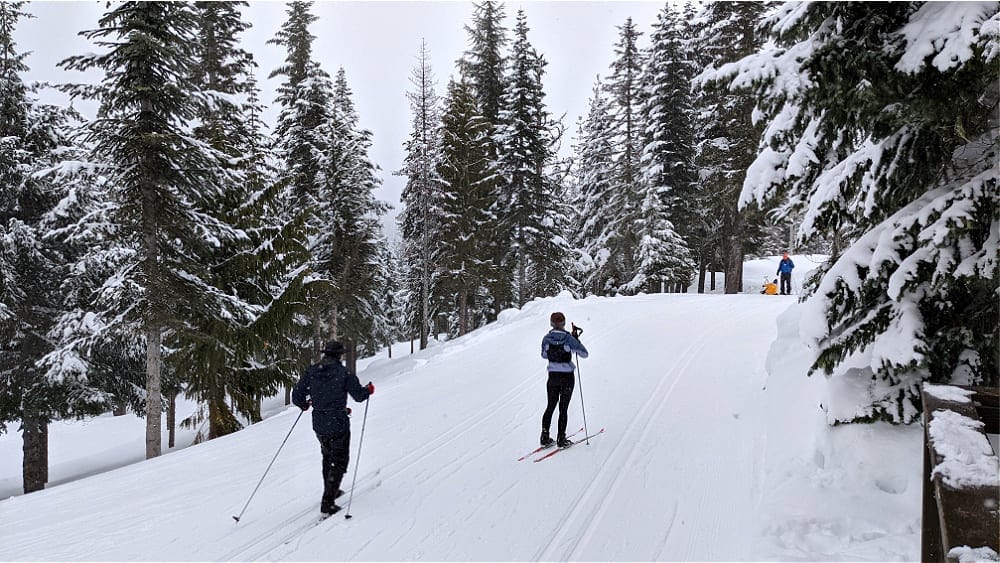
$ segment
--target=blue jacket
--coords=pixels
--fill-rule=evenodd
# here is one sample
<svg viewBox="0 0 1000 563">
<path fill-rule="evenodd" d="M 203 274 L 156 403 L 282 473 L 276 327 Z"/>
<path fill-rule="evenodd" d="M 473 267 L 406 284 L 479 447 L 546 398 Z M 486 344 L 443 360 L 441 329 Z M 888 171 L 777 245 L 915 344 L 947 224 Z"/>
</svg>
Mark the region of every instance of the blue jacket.
<svg viewBox="0 0 1000 563">
<path fill-rule="evenodd" d="M 292 402 L 301 409 L 307 405 L 307 398 L 312 401 L 313 412 L 312 417 L 314 431 L 320 435 L 331 435 L 349 431 L 350 425 L 346 406 L 348 392 L 357 403 L 368 399 L 369 393 L 366 387 L 361 386 L 357 376 L 350 372 L 336 359 L 325 357 L 321 362 L 310 366 L 296 385 L 292 393 Z"/>
<path fill-rule="evenodd" d="M 787 259 L 783 259 L 780 261 L 778 269 L 776 273 L 791 273 L 794 267 L 794 262 L 789 258 Z"/>
<path fill-rule="evenodd" d="M 581 344 L 579 340 L 564 330 L 556 329 L 551 329 L 543 338 L 541 345 L 541 358 L 548 359 L 548 349 L 552 346 L 562 346 L 567 350 L 578 355 L 581 359 L 589 356 L 587 349 Z M 575 369 L 573 362 L 560 363 L 550 361 L 548 365 L 548 371 L 552 372 L 573 373 Z"/>
</svg>

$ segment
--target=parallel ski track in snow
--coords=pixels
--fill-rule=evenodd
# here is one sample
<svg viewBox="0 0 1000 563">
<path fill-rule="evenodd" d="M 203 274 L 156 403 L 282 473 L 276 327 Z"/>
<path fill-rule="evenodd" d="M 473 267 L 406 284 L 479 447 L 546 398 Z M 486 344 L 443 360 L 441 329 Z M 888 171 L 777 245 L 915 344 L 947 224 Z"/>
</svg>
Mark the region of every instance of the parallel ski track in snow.
<svg viewBox="0 0 1000 563">
<path fill-rule="evenodd" d="M 483 416 L 480 411 L 457 424 L 450 430 L 429 441 L 427 446 L 415 449 L 386 465 L 367 472 L 360 478 L 355 493 L 373 489 L 371 480 L 379 481 L 393 478 L 443 449 L 453 445 L 456 440 L 490 422 L 492 418 Z M 282 523 L 271 532 L 243 546 L 222 558 L 226 560 L 249 560 L 270 559 L 271 552 L 279 550 L 297 536 L 307 532 L 315 527 L 329 524 L 326 520 L 319 522 L 309 515 L 316 513 L 316 506 L 310 503 L 308 508 Z M 513 403 L 537 379 L 533 373 L 506 393 L 484 407 L 483 411 L 488 413 L 503 412 L 503 406 Z M 459 470 L 461 464 L 449 464 L 454 466 L 447 473 L 454 474 Z M 291 525 L 293 529 L 287 533 L 280 533 Z M 269 546 L 259 550 L 255 548 L 263 544 Z M 310 520 L 304 524 L 293 525 L 306 519 Z M 280 539 L 274 540 L 275 534 Z M 333 518 L 340 516 L 339 512 Z"/>
<path fill-rule="evenodd" d="M 534 560 L 574 560 L 587 559 L 580 553 L 589 544 L 609 505 L 627 474 L 619 469 L 630 465 L 636 458 L 649 434 L 655 428 L 653 422 L 662 412 L 676 386 L 702 350 L 715 341 L 708 338 L 713 330 L 709 329 L 702 332 L 696 342 L 686 348 L 681 359 L 661 379 L 654 391 L 632 419 L 631 423 L 622 431 L 613 450 L 607 455 L 591 485 L 582 490 L 570 507 L 550 541 L 533 556 Z M 670 533 L 669 528 L 664 535 L 657 550 L 657 559 L 666 546 Z M 575 541 L 569 536 L 571 530 L 580 526 L 585 526 L 582 532 L 576 535 Z M 600 500 L 595 508 L 587 510 L 591 499 L 599 494 Z M 757 311 L 747 311 L 732 320 L 741 320 L 754 315 Z M 613 471 L 618 471 L 608 485 L 605 477 Z M 670 525 L 672 527 L 677 508 L 675 503 Z M 706 305 L 692 310 L 695 312 L 711 308 Z M 624 463 L 616 462 L 624 456 Z M 580 525 L 575 524 L 582 519 Z"/>
</svg>

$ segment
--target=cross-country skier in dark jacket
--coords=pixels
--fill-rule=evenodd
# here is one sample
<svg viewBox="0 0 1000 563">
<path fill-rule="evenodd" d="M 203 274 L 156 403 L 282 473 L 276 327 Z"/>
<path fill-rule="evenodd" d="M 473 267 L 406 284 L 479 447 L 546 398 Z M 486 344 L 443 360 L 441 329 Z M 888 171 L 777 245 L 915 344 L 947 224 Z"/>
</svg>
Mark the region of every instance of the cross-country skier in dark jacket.
<svg viewBox="0 0 1000 563">
<path fill-rule="evenodd" d="M 549 433 L 552 415 L 558 403 L 559 415 L 557 426 L 558 431 L 556 444 L 561 448 L 572 444 L 566 437 L 566 428 L 568 420 L 568 408 L 575 385 L 574 373 L 575 367 L 571 360 L 571 354 L 575 353 L 581 358 L 588 358 L 588 350 L 577 340 L 580 333 L 574 325 L 572 335 L 565 330 L 565 316 L 560 312 L 554 312 L 550 317 L 551 330 L 543 338 L 541 346 L 541 357 L 549 360 L 548 369 L 549 375 L 547 383 L 547 406 L 542 418 L 542 430 L 540 440 L 541 446 L 548 446 L 553 443 Z"/>
<path fill-rule="evenodd" d="M 320 443 L 322 458 L 322 474 L 324 482 L 324 491 L 321 504 L 321 512 L 328 515 L 336 513 L 341 507 L 335 504 L 335 499 L 344 493 L 339 488 L 349 462 L 350 434 L 350 420 L 348 416 L 347 393 L 358 403 L 366 400 L 375 392 L 374 385 L 370 382 L 365 386 L 361 385 L 356 375 L 347 370 L 340 361 L 345 351 L 341 342 L 329 342 L 324 349 L 323 357 L 319 363 L 310 366 L 296 385 L 292 394 L 292 402 L 304 411 L 313 408 L 312 420 L 314 430 Z"/>
</svg>

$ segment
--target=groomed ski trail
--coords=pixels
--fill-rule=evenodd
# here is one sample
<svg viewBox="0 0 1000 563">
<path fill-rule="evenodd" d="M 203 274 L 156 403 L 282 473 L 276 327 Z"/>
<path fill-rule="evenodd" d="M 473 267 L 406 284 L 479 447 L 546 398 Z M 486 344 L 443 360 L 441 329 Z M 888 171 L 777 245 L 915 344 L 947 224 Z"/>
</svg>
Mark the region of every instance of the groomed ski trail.
<svg viewBox="0 0 1000 563">
<path fill-rule="evenodd" d="M 1 503 L 5 534 L 0 559 L 328 560 L 627 559 L 746 559 L 751 522 L 761 452 L 752 431 L 762 387 L 764 358 L 775 335 L 775 317 L 792 303 L 791 299 L 753 295 L 674 295 L 572 300 L 563 297 L 529 303 L 521 312 L 506 311 L 500 322 L 443 345 L 400 358 L 376 361 L 359 377 L 375 381 L 378 391 L 372 399 L 350 521 L 338 514 L 315 525 L 321 487 L 319 446 L 308 424 L 299 424 L 239 525 L 232 520 L 290 424 L 294 410 L 235 434 L 167 456 Z M 539 343 L 554 309 L 585 329 L 583 340 L 592 357 L 580 361 L 588 422 L 592 429 L 606 428 L 605 436 L 537 464 L 513 461 L 537 441 L 545 398 L 545 362 L 539 357 Z M 569 428 L 581 427 L 579 381 L 570 406 Z M 350 470 L 356 460 L 360 417 L 355 417 Z M 64 534 L 65 514 L 73 515 L 73 534 Z M 79 523 L 81 505 L 88 521 Z"/>
</svg>

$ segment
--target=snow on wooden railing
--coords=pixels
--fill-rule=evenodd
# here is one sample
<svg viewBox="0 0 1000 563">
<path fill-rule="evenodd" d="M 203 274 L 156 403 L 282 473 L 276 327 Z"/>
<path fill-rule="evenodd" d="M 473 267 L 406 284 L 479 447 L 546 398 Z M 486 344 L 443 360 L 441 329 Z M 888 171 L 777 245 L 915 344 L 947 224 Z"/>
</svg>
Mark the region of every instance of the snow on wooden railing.
<svg viewBox="0 0 1000 563">
<path fill-rule="evenodd" d="M 922 561 L 997 561 L 1000 545 L 1000 464 L 986 433 L 996 434 L 1000 425 L 1000 399 L 996 388 L 925 384 L 923 388 L 924 466 L 922 545 Z"/>
</svg>

